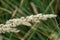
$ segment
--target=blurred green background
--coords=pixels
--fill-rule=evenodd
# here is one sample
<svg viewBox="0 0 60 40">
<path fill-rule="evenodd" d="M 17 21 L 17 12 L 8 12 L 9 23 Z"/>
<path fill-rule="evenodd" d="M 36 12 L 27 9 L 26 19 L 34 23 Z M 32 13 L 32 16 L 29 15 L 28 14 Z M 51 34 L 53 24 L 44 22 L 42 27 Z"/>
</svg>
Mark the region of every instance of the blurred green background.
<svg viewBox="0 0 60 40">
<path fill-rule="evenodd" d="M 0 39 L 3 40 L 60 40 L 60 0 L 0 0 L 0 24 L 5 24 L 6 21 L 10 19 L 17 18 L 19 18 L 23 16 L 25 17 L 25 16 L 39 14 L 39 13 L 46 14 L 56 14 L 57 16 L 57 18 L 49 19 L 45 21 L 42 21 L 38 23 L 33 23 L 31 27 L 22 25 L 17 26 L 17 29 L 22 30 L 18 33 L 10 33 L 12 32 L 8 33 L 7 32 L 5 33 L 0 34 L 2 38 Z M 32 27 L 33 27 L 33 28 L 32 29 Z"/>
</svg>

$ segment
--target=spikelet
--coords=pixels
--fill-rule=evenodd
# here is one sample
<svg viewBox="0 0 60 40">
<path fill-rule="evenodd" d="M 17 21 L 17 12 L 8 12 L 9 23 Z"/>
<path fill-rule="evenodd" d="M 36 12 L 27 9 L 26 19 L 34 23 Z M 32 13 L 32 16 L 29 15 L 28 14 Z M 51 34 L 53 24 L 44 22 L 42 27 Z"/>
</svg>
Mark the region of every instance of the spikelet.
<svg viewBox="0 0 60 40">
<path fill-rule="evenodd" d="M 5 24 L 0 24 L 0 33 L 11 32 L 17 32 L 21 31 L 16 29 L 17 28 L 12 28 L 10 24 L 7 24 L 3 25 Z"/>
</svg>

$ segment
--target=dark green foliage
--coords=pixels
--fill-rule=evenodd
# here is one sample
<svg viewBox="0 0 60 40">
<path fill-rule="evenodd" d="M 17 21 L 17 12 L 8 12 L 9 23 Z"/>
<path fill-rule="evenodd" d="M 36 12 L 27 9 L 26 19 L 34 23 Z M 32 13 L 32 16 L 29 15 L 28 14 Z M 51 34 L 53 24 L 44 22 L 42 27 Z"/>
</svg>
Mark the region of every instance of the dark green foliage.
<svg viewBox="0 0 60 40">
<path fill-rule="evenodd" d="M 55 13 L 54 9 L 55 11 L 55 6 L 57 5 L 58 5 L 57 2 L 58 0 L 57 1 L 53 0 L 55 1 L 49 0 L 0 0 L 0 24 L 4 23 L 3 24 L 7 21 L 7 20 L 15 18 L 19 18 L 23 16 L 25 17 L 29 15 L 32 15 L 33 14 L 34 16 L 35 12 L 33 9 L 34 5 L 32 8 L 31 2 L 34 3 L 35 7 L 36 5 L 36 10 L 39 12 L 37 14 L 41 13 L 46 14 L 52 14 L 53 13 L 54 14 Z M 18 33 L 4 33 L 0 34 L 5 37 L 2 39 L 6 40 L 23 40 L 21 39 L 26 40 L 51 40 L 49 36 L 54 33 L 58 35 L 59 35 L 58 38 L 59 40 L 60 36 L 60 25 L 59 27 L 60 23 L 60 13 L 59 15 L 60 12 L 58 12 L 58 17 L 56 18 L 49 19 L 45 21 L 41 21 L 41 19 L 39 23 L 32 23 L 32 26 L 31 27 L 22 25 L 17 26 L 17 29 L 22 30 Z M 15 14 L 13 17 L 14 11 L 15 13 Z M 16 9 L 18 11 L 15 12 Z M 52 2 L 52 3 L 51 4 L 51 2 Z M 56 14 L 57 14 L 57 13 L 56 12 Z M 33 27 L 33 28 L 32 29 L 32 27 Z M 8 39 L 6 39 L 6 38 L 7 38 Z M 53 38 L 52 37 L 52 39 L 53 39 Z M 56 5 L 55 5 L 55 4 L 56 4 Z"/>
</svg>

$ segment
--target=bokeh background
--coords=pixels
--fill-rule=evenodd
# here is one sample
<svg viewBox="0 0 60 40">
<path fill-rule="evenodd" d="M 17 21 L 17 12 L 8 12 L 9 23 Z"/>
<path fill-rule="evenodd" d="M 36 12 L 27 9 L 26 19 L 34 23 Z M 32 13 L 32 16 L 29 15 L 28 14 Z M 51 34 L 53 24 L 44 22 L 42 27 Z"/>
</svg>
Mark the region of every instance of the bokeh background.
<svg viewBox="0 0 60 40">
<path fill-rule="evenodd" d="M 7 32 L 5 33 L 0 34 L 0 40 L 60 40 L 60 0 L 0 0 L 0 24 L 5 24 L 6 21 L 10 19 L 17 18 L 19 18 L 23 16 L 25 17 L 29 15 L 33 15 L 41 13 L 44 14 L 55 14 L 58 16 L 56 18 L 45 20 L 47 21 L 41 21 L 38 23 L 32 23 L 32 26 L 31 27 L 23 25 L 21 25 L 17 26 L 17 29 L 22 30 L 18 33 L 10 33 L 12 32 L 8 33 Z M 33 28 L 32 29 L 32 27 L 33 27 Z"/>
</svg>

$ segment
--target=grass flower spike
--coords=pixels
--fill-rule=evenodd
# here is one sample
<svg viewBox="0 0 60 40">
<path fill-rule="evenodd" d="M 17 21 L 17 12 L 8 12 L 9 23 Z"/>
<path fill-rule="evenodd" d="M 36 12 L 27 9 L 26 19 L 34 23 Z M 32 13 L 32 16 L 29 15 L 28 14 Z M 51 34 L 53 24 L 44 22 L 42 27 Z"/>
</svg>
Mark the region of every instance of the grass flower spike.
<svg viewBox="0 0 60 40">
<path fill-rule="evenodd" d="M 57 16 L 58 15 L 50 14 L 44 14 L 46 15 L 40 14 L 36 14 L 38 15 L 32 15 L 25 17 L 18 18 L 16 19 L 11 19 L 7 21 L 6 20 L 6 24 L 0 24 L 0 33 L 3 32 L 18 32 L 20 31 L 15 28 L 15 27 L 19 25 L 21 25 L 32 26 L 30 22 L 39 22 L 41 20 L 47 20 L 49 18 L 53 18 Z"/>
</svg>

